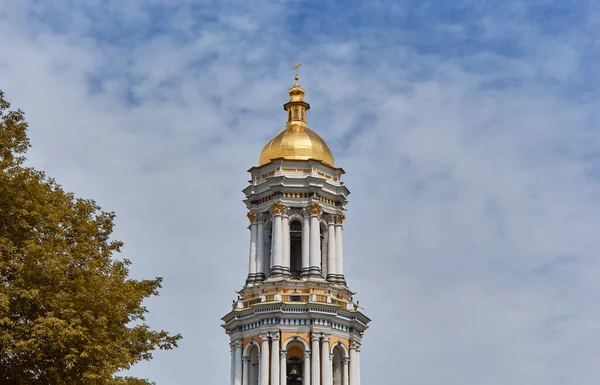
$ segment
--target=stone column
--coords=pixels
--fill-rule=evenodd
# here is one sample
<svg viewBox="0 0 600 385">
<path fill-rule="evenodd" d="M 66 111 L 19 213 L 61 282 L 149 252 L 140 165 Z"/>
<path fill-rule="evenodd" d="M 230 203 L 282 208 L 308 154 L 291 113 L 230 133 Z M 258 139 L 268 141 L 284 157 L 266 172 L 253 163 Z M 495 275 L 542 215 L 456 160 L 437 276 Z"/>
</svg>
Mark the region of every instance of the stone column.
<svg viewBox="0 0 600 385">
<path fill-rule="evenodd" d="M 302 384 L 305 385 L 311 385 L 311 351 L 306 351 L 305 350 L 304 355 L 303 373 Z"/>
<path fill-rule="evenodd" d="M 282 219 L 283 207 L 280 203 L 276 202 L 272 205 L 273 219 L 272 242 L 272 254 L 271 275 L 281 275 L 282 271 L 283 259 L 282 250 L 283 252 L 282 225 Z"/>
<path fill-rule="evenodd" d="M 233 385 L 234 383 L 234 371 L 235 367 L 234 356 L 234 352 L 233 343 L 230 343 L 230 384 Z"/>
<path fill-rule="evenodd" d="M 332 363 L 330 359 L 329 345 L 330 335 L 323 335 L 321 342 L 321 357 L 322 363 L 321 367 L 322 371 L 322 385 L 332 385 L 332 378 L 331 374 L 332 370 Z"/>
<path fill-rule="evenodd" d="M 328 268 L 326 280 L 336 282 L 337 280 L 336 257 L 336 241 L 335 220 L 333 216 L 328 216 L 328 253 L 327 257 L 328 263 Z"/>
<path fill-rule="evenodd" d="M 242 363 L 243 367 L 242 372 L 242 385 L 249 385 L 249 369 L 250 357 L 246 356 L 242 357 Z"/>
<path fill-rule="evenodd" d="M 290 240 L 290 233 L 289 216 L 285 212 L 282 217 L 282 256 L 283 264 L 282 262 L 283 268 L 282 268 L 284 276 L 290 276 L 290 247 L 291 249 Z"/>
<path fill-rule="evenodd" d="M 319 219 L 321 212 L 321 208 L 317 202 L 308 207 L 311 214 L 310 219 L 310 255 L 309 257 L 310 261 L 310 265 L 309 276 L 321 276 L 321 249 L 320 228 L 320 224 Z"/>
<path fill-rule="evenodd" d="M 348 385 L 348 381 L 350 380 L 348 377 L 348 364 L 350 363 L 350 359 L 348 357 L 344 357 L 343 359 L 342 357 L 342 385 Z"/>
<path fill-rule="evenodd" d="M 361 350 L 360 345 L 359 346 L 356 350 L 357 368 L 357 385 L 360 385 L 361 383 L 361 371 L 360 354 Z"/>
<path fill-rule="evenodd" d="M 279 381 L 280 379 L 280 366 L 279 368 L 280 360 L 279 354 L 280 350 L 280 345 L 279 347 L 280 338 L 278 333 L 272 333 L 271 336 L 272 343 L 271 350 L 271 381 L 270 385 L 280 385 Z"/>
<path fill-rule="evenodd" d="M 319 358 L 320 354 L 320 348 L 319 344 L 320 336 L 313 334 L 311 337 L 312 346 L 311 349 L 312 353 L 311 380 L 312 385 L 320 385 L 320 362 Z"/>
<path fill-rule="evenodd" d="M 268 385 L 269 377 L 269 334 L 261 334 L 260 336 L 262 343 L 261 349 L 260 366 L 260 385 Z"/>
<path fill-rule="evenodd" d="M 257 272 L 256 279 L 261 281 L 265 279 L 268 272 L 268 268 L 265 268 L 264 237 L 264 220 L 263 215 L 258 215 L 257 232 L 257 253 L 256 257 L 257 261 L 256 264 L 256 268 Z"/>
<path fill-rule="evenodd" d="M 250 221 L 250 228 L 251 236 L 249 252 L 249 272 L 247 282 L 251 282 L 256 280 L 257 272 L 257 244 L 257 224 L 255 221 L 255 215 L 251 212 L 248 213 L 248 218 Z"/>
<path fill-rule="evenodd" d="M 351 342 L 350 345 L 350 374 L 349 372 L 350 384 L 348 385 L 358 385 L 357 368 L 357 363 L 356 350 L 358 345 L 354 342 Z"/>
<path fill-rule="evenodd" d="M 309 274 L 310 262 L 310 215 L 307 210 L 303 210 L 302 240 L 302 265 L 301 276 L 306 276 Z"/>
<path fill-rule="evenodd" d="M 280 385 L 286 385 L 287 383 L 287 364 L 286 360 L 287 356 L 287 352 L 285 350 L 281 350 L 280 353 Z"/>
<path fill-rule="evenodd" d="M 342 224 L 345 218 L 344 214 L 339 214 L 337 218 L 337 222 L 335 227 L 336 229 L 336 269 L 338 281 L 345 282 L 344 273 L 343 262 L 343 251 L 342 232 L 343 228 Z"/>
<path fill-rule="evenodd" d="M 234 343 L 234 378 L 233 385 L 242 385 L 242 341 L 237 339 Z"/>
<path fill-rule="evenodd" d="M 349 359 L 348 357 L 344 357 L 343 359 L 342 357 L 342 384 L 340 385 L 349 385 Z"/>
</svg>

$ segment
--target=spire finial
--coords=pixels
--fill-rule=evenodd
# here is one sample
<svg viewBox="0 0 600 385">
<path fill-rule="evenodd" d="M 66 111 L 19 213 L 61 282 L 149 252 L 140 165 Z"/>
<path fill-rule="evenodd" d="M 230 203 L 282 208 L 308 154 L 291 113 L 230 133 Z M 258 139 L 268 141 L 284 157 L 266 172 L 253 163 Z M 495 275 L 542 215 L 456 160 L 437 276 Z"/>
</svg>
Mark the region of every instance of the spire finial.
<svg viewBox="0 0 600 385">
<path fill-rule="evenodd" d="M 298 61 L 300 60 L 296 59 L 296 64 L 291 68 L 295 70 L 296 73 L 295 76 L 296 85 L 299 79 L 299 68 L 303 65 Z"/>
</svg>

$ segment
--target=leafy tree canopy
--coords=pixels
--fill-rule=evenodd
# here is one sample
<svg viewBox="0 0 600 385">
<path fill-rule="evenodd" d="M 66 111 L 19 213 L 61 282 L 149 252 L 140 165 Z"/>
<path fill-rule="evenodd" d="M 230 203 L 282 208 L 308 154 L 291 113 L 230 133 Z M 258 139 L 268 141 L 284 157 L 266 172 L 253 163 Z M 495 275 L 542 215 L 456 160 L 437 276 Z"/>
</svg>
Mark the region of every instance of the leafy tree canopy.
<svg viewBox="0 0 600 385">
<path fill-rule="evenodd" d="M 24 165 L 26 151 L 30 145 L 26 132 L 27 126 L 22 110 L 12 110 L 0 90 L 0 383 L 31 384 L 98 384 L 123 385 L 151 384 L 145 380 L 115 377 L 116 372 L 129 368 L 140 360 L 151 360 L 153 349 L 174 349 L 181 336 L 153 330 L 145 322 L 146 308 L 141 304 L 145 298 L 157 295 L 162 279 L 135 280 L 128 277 L 128 261 L 114 258 L 123 244 L 111 239 L 115 214 L 103 211 L 93 200 L 77 198 L 41 172 Z"/>
</svg>

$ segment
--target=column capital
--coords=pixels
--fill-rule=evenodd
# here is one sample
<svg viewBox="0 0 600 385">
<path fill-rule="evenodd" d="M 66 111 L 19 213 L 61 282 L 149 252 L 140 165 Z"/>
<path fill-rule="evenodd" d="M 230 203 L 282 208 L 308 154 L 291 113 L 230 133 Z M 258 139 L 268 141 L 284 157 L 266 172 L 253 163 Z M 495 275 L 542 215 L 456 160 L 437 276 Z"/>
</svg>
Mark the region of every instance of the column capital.
<svg viewBox="0 0 600 385">
<path fill-rule="evenodd" d="M 341 226 L 343 223 L 346 217 L 343 213 L 339 213 L 337 216 L 337 224 Z"/>
<path fill-rule="evenodd" d="M 320 216 L 322 212 L 322 209 L 319 203 L 314 203 L 308 206 L 309 213 L 310 211 L 311 216 Z"/>
<path fill-rule="evenodd" d="M 260 337 L 262 341 L 268 341 L 270 336 L 268 335 L 270 334 L 266 333 L 264 334 L 260 334 L 259 337 Z"/>
<path fill-rule="evenodd" d="M 279 202 L 274 202 L 271 207 L 271 211 L 274 216 L 278 215 L 282 215 L 285 209 L 285 207 Z"/>
<path fill-rule="evenodd" d="M 311 351 L 309 350 L 305 350 L 304 353 L 304 358 L 310 358 L 311 356 Z"/>
<path fill-rule="evenodd" d="M 280 350 L 280 358 L 286 358 L 287 356 L 287 351 L 285 350 Z"/>
<path fill-rule="evenodd" d="M 302 208 L 301 211 L 300 211 L 303 217 L 304 218 L 308 219 L 310 217 L 310 213 L 308 209 L 306 208 Z"/>
<path fill-rule="evenodd" d="M 250 224 L 254 224 L 255 222 L 256 216 L 253 212 L 249 211 L 247 214 L 247 217 L 250 223 Z"/>
<path fill-rule="evenodd" d="M 343 357 L 341 361 L 343 365 L 349 365 L 349 363 L 350 361 L 348 357 Z"/>
<path fill-rule="evenodd" d="M 322 333 L 322 341 L 325 342 L 329 342 L 331 338 L 331 335 L 330 334 L 326 334 Z"/>
<path fill-rule="evenodd" d="M 328 214 L 324 216 L 329 226 L 330 225 L 335 225 L 336 223 L 336 218 L 337 216 L 333 214 Z"/>
<path fill-rule="evenodd" d="M 361 344 L 357 341 L 352 341 L 351 339 L 350 344 L 350 349 L 360 350 Z"/>
<path fill-rule="evenodd" d="M 242 363 L 245 364 L 249 363 L 250 361 L 250 357 L 248 356 L 243 356 L 242 359 Z"/>
<path fill-rule="evenodd" d="M 312 334 L 311 336 L 311 340 L 314 341 L 319 341 L 321 337 L 319 336 L 321 335 L 316 334 Z"/>
<path fill-rule="evenodd" d="M 335 354 L 331 353 L 329 355 L 329 360 L 332 361 L 333 361 L 334 357 L 334 355 Z"/>
<path fill-rule="evenodd" d="M 230 342 L 230 347 L 233 349 L 239 347 L 241 348 L 243 346 L 242 341 L 241 339 L 237 339 Z"/>
<path fill-rule="evenodd" d="M 272 340 L 279 340 L 280 338 L 280 336 L 278 332 L 272 332 L 271 335 L 270 334 Z"/>
</svg>

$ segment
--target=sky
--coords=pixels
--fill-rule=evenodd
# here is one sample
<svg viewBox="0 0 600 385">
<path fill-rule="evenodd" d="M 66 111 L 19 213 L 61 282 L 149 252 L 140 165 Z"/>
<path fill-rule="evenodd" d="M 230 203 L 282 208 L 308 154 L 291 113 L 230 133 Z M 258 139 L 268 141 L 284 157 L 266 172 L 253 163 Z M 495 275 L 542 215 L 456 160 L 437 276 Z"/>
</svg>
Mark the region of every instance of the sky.
<svg viewBox="0 0 600 385">
<path fill-rule="evenodd" d="M 361 359 L 364 385 L 404 384 L 529 385 L 597 384 L 600 373 L 600 257 L 600 149 L 599 114 L 600 4 L 590 0 L 421 1 L 205 0 L 0 0 L 0 87 L 14 107 L 26 111 L 32 145 L 28 163 L 43 170 L 79 197 L 94 198 L 105 210 L 117 212 L 115 238 L 126 242 L 120 257 L 130 258 L 133 278 L 164 277 L 160 296 L 147 300 L 149 325 L 184 335 L 178 350 L 156 353 L 153 360 L 136 365 L 129 374 L 153 380 L 159 385 L 220 384 L 229 382 L 229 341 L 220 324 L 247 275 L 249 236 L 242 191 L 265 143 L 286 124 L 282 105 L 293 82 L 295 58 L 303 63 L 300 82 L 312 107 L 307 116 L 309 125 L 330 144 L 338 167 L 346 169 L 345 184 L 352 192 L 344 227 L 345 273 L 349 285 L 372 322 L 364 337 Z"/>
</svg>

